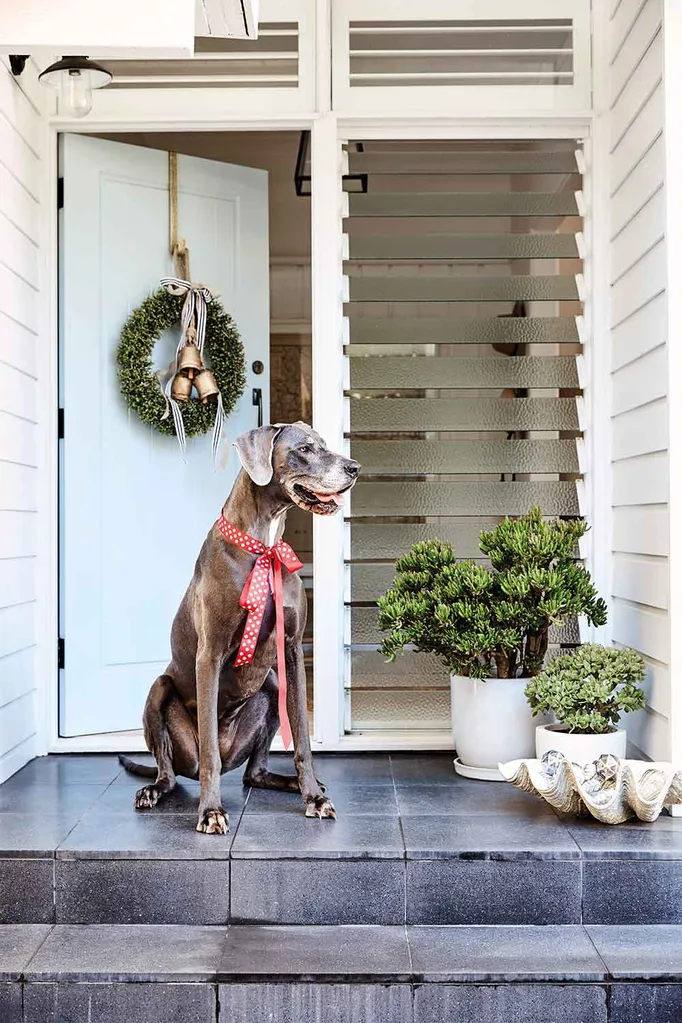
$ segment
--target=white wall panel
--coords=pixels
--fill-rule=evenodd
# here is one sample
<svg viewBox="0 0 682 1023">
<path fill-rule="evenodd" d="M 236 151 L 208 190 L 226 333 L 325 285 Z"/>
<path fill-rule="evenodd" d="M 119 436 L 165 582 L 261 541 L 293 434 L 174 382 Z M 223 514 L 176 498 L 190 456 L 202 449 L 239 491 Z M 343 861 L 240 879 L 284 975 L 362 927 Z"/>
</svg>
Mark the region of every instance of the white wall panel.
<svg viewBox="0 0 682 1023">
<path fill-rule="evenodd" d="M 611 248 L 611 279 L 616 280 L 632 266 L 637 257 L 637 251 L 647 251 L 663 238 L 665 231 L 665 189 L 656 183 L 655 190 L 636 213 L 614 238 Z M 635 203 L 630 200 L 626 204 L 628 216 Z M 655 168 L 656 181 L 660 181 L 660 168 Z M 638 193 L 637 200 L 647 193 L 645 189 Z M 619 194 L 620 199 L 625 189 L 625 185 Z M 632 179 L 628 178 L 626 184 Z"/>
<path fill-rule="evenodd" d="M 628 601 L 635 601 L 660 609 L 666 609 L 668 605 L 668 567 L 666 559 L 640 558 L 617 554 L 614 556 L 613 575 L 613 595 Z"/>
<path fill-rule="evenodd" d="M 609 50 L 611 61 L 615 62 L 625 45 L 629 35 L 633 30 L 635 24 L 645 5 L 645 0 L 621 0 L 612 13 L 612 27 Z M 636 62 L 636 55 L 632 54 L 632 60 L 633 66 Z"/>
<path fill-rule="evenodd" d="M 620 168 L 620 172 L 612 183 L 611 235 L 614 239 L 637 218 L 640 212 L 662 187 L 664 172 L 665 153 L 662 136 L 659 134 L 639 158 L 633 166 Z M 620 157 L 616 157 L 615 163 L 620 163 Z"/>
<path fill-rule="evenodd" d="M 614 459 L 628 458 L 650 452 L 667 450 L 668 436 L 667 400 L 661 399 L 639 408 L 632 409 L 613 418 L 612 453 Z"/>
<path fill-rule="evenodd" d="M 612 299 L 612 323 L 616 326 L 665 290 L 666 266 L 666 252 L 665 243 L 662 239 L 650 250 L 644 253 L 622 277 L 612 285 L 611 293 Z"/>
<path fill-rule="evenodd" d="M 667 504 L 655 506 L 617 507 L 613 509 L 613 531 L 612 542 L 614 552 L 626 552 L 645 555 L 667 556 L 669 552 L 669 518 Z"/>
<path fill-rule="evenodd" d="M 37 536 L 36 513 L 30 512 L 13 512 L 0 510 L 0 559 L 7 559 L 36 556 L 37 551 Z"/>
<path fill-rule="evenodd" d="M 662 345 L 614 372 L 612 381 L 613 391 L 613 413 L 618 414 L 665 397 L 667 393 L 667 366 L 665 345 Z"/>
<path fill-rule="evenodd" d="M 666 335 L 666 293 L 660 293 L 646 306 L 641 308 L 634 314 L 611 331 L 611 341 L 612 345 L 611 358 L 612 367 L 614 371 L 665 343 Z"/>
<path fill-rule="evenodd" d="M 670 753 L 670 622 L 667 611 L 669 598 L 669 469 L 667 313 L 668 259 L 666 233 L 662 5 L 661 0 L 623 0 L 612 9 L 609 76 L 610 112 L 610 277 L 611 363 L 612 551 L 611 621 L 613 642 L 634 647 L 647 658 L 647 710 L 627 721 L 630 738 L 651 757 L 663 759 Z"/>
<path fill-rule="evenodd" d="M 659 85 L 621 136 L 612 132 L 612 152 L 614 157 L 613 172 L 615 183 L 622 181 L 640 161 L 662 131 L 663 117 L 663 88 Z"/>
<path fill-rule="evenodd" d="M 35 571 L 35 559 L 31 557 L 17 557 L 13 558 L 0 559 L 0 608 L 10 607 L 14 605 L 27 603 L 37 598 Z"/>
<path fill-rule="evenodd" d="M 637 506 L 666 504 L 668 497 L 668 452 L 657 453 L 615 462 L 613 466 L 613 506 Z"/>
<path fill-rule="evenodd" d="M 646 54 L 651 44 L 661 32 L 661 13 L 659 4 L 650 4 L 646 3 L 641 6 L 639 14 L 630 31 L 612 66 L 611 72 L 610 91 L 612 102 L 616 102 L 620 94 L 631 78 L 632 70 L 639 62 L 642 54 Z"/>
<path fill-rule="evenodd" d="M 45 122 L 37 104 L 47 101 L 46 93 L 35 85 L 36 67 L 30 60 L 21 78 L 12 76 L 4 59 L 0 64 L 0 288 L 0 783 L 36 753 L 36 658 L 37 632 L 36 552 L 38 547 L 39 414 L 37 368 L 45 358 L 41 298 L 43 275 L 41 240 L 45 235 L 45 213 L 43 191 L 46 142 Z"/>
<path fill-rule="evenodd" d="M 612 601 L 612 630 L 613 638 L 616 643 L 631 646 L 638 650 L 644 655 L 667 664 L 669 659 L 670 639 L 669 621 L 666 612 L 643 605 L 630 603 L 615 597 Z"/>
<path fill-rule="evenodd" d="M 659 33 L 643 55 L 632 75 L 628 78 L 612 108 L 612 138 L 620 138 L 636 119 L 639 112 L 662 80 L 662 35 Z"/>
</svg>

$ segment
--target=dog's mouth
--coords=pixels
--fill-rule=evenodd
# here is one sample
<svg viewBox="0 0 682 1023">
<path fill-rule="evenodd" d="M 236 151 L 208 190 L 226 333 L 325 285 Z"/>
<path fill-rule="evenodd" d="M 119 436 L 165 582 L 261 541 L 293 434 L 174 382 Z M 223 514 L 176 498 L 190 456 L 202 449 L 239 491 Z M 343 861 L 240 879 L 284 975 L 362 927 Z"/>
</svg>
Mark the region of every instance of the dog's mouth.
<svg viewBox="0 0 682 1023">
<path fill-rule="evenodd" d="M 341 490 L 333 493 L 314 491 L 298 483 L 293 484 L 293 495 L 296 505 L 316 514 L 325 515 L 334 515 L 343 504 L 344 496 L 352 487 L 355 480 Z"/>
</svg>

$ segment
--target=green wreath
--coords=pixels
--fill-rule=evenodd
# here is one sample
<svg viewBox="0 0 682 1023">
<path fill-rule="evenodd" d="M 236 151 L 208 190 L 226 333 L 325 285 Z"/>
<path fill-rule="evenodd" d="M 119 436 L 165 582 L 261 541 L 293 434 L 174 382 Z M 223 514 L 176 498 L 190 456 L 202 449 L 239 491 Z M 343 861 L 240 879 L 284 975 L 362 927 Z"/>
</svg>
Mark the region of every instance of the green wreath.
<svg viewBox="0 0 682 1023">
<path fill-rule="evenodd" d="M 161 288 L 145 299 L 131 314 L 122 329 L 116 355 L 121 393 L 129 408 L 145 423 L 163 434 L 172 436 L 176 434 L 172 416 L 164 417 L 167 405 L 152 363 L 154 344 L 164 332 L 179 323 L 184 299 Z M 221 393 L 225 415 L 229 415 L 244 391 L 246 381 L 244 348 L 234 322 L 214 296 L 207 306 L 204 351 Z M 213 426 L 216 413 L 215 402 L 203 403 L 197 400 L 189 400 L 180 407 L 187 437 L 207 433 Z"/>
</svg>

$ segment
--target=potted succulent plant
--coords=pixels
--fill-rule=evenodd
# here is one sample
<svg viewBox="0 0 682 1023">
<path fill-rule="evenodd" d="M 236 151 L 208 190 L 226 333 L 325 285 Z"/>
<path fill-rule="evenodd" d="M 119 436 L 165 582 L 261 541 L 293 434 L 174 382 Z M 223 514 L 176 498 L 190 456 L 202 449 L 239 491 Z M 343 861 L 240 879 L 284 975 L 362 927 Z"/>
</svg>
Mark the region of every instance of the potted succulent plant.
<svg viewBox="0 0 682 1023">
<path fill-rule="evenodd" d="M 577 543 L 588 527 L 582 520 L 544 521 L 540 509 L 535 507 L 526 517 L 505 520 L 491 531 L 480 533 L 480 550 L 489 560 L 491 567 L 469 560 L 459 561 L 450 545 L 439 541 L 420 542 L 396 564 L 397 576 L 390 590 L 379 601 L 379 627 L 386 632 L 380 650 L 391 661 L 407 646 L 438 655 L 450 672 L 453 737 L 458 756 L 454 764 L 458 773 L 477 778 L 503 780 L 496 766 L 501 762 L 533 756 L 534 722 L 524 694 L 527 681 L 541 670 L 547 651 L 550 625 L 561 625 L 567 618 L 584 614 L 591 623 L 600 625 L 606 622 L 606 606 L 596 593 L 588 572 L 575 561 Z"/>
<path fill-rule="evenodd" d="M 645 697 L 640 684 L 645 676 L 645 663 L 635 650 L 610 648 L 594 644 L 585 644 L 570 653 L 552 660 L 542 672 L 528 681 L 525 692 L 533 714 L 554 714 L 558 724 L 539 724 L 536 730 L 536 756 L 541 759 L 548 751 L 557 750 L 573 763 L 584 764 L 596 761 L 601 755 L 610 754 L 623 758 L 626 753 L 626 730 L 618 727 L 621 714 L 642 709 L 645 705 Z"/>
</svg>

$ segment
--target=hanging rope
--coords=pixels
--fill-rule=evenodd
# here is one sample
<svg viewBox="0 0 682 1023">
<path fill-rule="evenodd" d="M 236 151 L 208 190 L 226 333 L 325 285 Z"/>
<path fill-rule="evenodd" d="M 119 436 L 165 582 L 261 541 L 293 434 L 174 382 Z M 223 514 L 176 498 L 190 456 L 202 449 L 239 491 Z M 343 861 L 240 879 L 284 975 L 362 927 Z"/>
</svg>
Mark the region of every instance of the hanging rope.
<svg viewBox="0 0 682 1023">
<path fill-rule="evenodd" d="M 169 211 L 170 253 L 173 258 L 174 264 L 175 277 L 184 280 L 190 281 L 189 251 L 186 244 L 186 239 L 178 237 L 178 153 L 169 151 Z"/>
<path fill-rule="evenodd" d="M 212 296 L 209 288 L 191 283 L 189 263 L 189 251 L 185 239 L 178 236 L 178 208 L 179 204 L 178 153 L 169 152 L 169 249 L 174 262 L 175 277 L 164 277 L 160 283 L 171 294 L 177 296 L 185 295 L 181 316 L 181 332 L 176 354 L 175 373 L 179 370 L 182 350 L 187 344 L 196 345 L 201 357 L 204 347 L 207 313 L 207 304 L 211 302 Z M 165 386 L 161 385 L 166 404 L 162 420 L 172 413 L 177 439 L 184 457 L 186 446 L 186 435 L 180 406 L 172 395 L 174 373 L 172 373 Z M 218 457 L 225 419 L 224 407 L 221 392 L 217 389 L 217 403 L 212 440 L 214 471 L 218 466 Z"/>
</svg>

